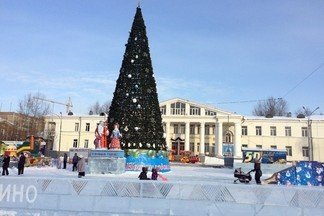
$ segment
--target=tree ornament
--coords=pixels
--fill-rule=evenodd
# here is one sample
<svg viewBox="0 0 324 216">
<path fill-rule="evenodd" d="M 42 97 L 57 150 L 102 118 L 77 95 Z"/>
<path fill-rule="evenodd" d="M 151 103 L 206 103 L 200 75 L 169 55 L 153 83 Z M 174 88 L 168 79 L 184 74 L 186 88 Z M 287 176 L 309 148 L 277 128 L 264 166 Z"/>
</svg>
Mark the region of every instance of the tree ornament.
<svg viewBox="0 0 324 216">
<path fill-rule="evenodd" d="M 132 101 L 134 102 L 132 103 L 134 103 L 138 102 L 137 101 L 136 97 L 135 99 L 134 97 Z"/>
<path fill-rule="evenodd" d="M 136 83 L 135 88 L 138 88 L 138 85 Z"/>
<path fill-rule="evenodd" d="M 140 103 L 139 105 L 138 103 L 137 108 L 140 109 L 141 107 Z"/>
<path fill-rule="evenodd" d="M 130 74 L 128 74 L 128 78 L 131 78 L 133 76 Z"/>
<path fill-rule="evenodd" d="M 136 55 L 135 57 L 137 60 L 138 56 L 138 55 Z"/>
<path fill-rule="evenodd" d="M 132 58 L 131 63 L 134 63 L 134 59 L 133 60 Z"/>
<path fill-rule="evenodd" d="M 126 93 L 126 97 L 130 96 L 129 95 L 129 93 Z"/>
<path fill-rule="evenodd" d="M 134 128 L 136 132 L 137 131 L 139 130 L 139 127 L 136 127 Z"/>
<path fill-rule="evenodd" d="M 128 131 L 128 127 L 126 125 L 124 131 L 128 132 L 126 131 Z"/>
<path fill-rule="evenodd" d="M 137 37 L 135 37 L 134 40 L 137 41 Z"/>
</svg>

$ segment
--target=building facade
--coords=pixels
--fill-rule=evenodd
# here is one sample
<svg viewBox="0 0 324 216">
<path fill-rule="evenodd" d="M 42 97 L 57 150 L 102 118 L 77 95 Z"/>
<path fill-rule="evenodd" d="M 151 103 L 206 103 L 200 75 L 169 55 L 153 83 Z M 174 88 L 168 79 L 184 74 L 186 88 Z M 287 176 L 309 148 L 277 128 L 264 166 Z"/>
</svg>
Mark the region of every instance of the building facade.
<svg viewBox="0 0 324 216">
<path fill-rule="evenodd" d="M 311 159 L 324 162 L 324 116 L 311 116 L 310 118 L 276 117 L 270 118 L 240 115 L 222 110 L 206 105 L 178 98 L 162 102 L 161 101 L 160 106 L 163 122 L 163 126 L 168 149 L 172 149 L 175 154 L 179 154 L 183 151 L 190 151 L 196 155 L 201 155 L 221 157 L 228 155 L 232 155 L 236 158 L 242 158 L 241 147 L 268 149 L 287 149 L 287 161 L 300 160 L 307 160 Z M 92 115 L 88 116 L 50 116 L 45 118 L 45 133 L 54 139 L 51 148 L 56 151 L 67 151 L 72 147 L 86 147 L 93 148 L 94 132 L 96 127 L 100 120 L 104 120 L 104 116 L 99 116 Z"/>
</svg>

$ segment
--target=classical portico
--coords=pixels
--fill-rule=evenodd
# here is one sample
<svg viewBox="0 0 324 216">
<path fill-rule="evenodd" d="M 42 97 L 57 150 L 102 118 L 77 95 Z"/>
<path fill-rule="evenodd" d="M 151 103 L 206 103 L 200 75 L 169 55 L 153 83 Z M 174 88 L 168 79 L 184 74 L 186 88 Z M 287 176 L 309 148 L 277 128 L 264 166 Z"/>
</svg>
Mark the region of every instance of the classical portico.
<svg viewBox="0 0 324 216">
<path fill-rule="evenodd" d="M 241 122 L 242 116 L 216 109 L 208 106 L 195 103 L 180 99 L 173 99 L 160 104 L 162 115 L 166 141 L 169 149 L 172 150 L 174 154 L 181 154 L 182 151 L 190 151 L 196 155 L 204 155 L 220 157 L 230 155 L 236 157 L 241 157 Z"/>
</svg>

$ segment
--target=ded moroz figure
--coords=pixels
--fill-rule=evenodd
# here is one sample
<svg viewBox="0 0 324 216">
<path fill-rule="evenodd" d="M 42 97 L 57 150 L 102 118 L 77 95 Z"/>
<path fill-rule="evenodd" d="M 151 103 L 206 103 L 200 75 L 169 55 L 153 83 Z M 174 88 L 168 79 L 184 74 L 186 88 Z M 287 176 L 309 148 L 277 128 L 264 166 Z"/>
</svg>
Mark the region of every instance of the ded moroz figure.
<svg viewBox="0 0 324 216">
<path fill-rule="evenodd" d="M 96 150 L 98 147 L 99 149 L 102 148 L 106 149 L 108 145 L 107 144 L 107 138 L 109 134 L 108 125 L 108 121 L 100 121 L 95 131 L 95 134 L 96 138 L 94 142 Z"/>
</svg>

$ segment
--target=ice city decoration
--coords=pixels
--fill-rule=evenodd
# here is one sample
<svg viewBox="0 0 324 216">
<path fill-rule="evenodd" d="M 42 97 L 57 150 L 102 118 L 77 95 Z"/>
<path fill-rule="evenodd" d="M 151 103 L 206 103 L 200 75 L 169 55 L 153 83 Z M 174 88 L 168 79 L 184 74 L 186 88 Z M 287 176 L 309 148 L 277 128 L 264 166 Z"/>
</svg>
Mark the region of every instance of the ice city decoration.
<svg viewBox="0 0 324 216">
<path fill-rule="evenodd" d="M 112 126 L 117 122 L 120 124 L 119 129 L 122 135 L 121 140 L 121 148 L 125 151 L 126 157 L 126 170 L 140 171 L 143 165 L 150 168 L 157 167 L 160 172 L 170 171 L 169 163 L 167 155 L 166 142 L 163 134 L 162 119 L 159 105 L 155 79 L 154 77 L 147 36 L 146 29 L 142 15 L 141 8 L 137 7 L 130 34 L 126 46 L 124 57 L 117 82 L 109 112 L 109 129 L 111 134 L 113 130 Z"/>
</svg>

